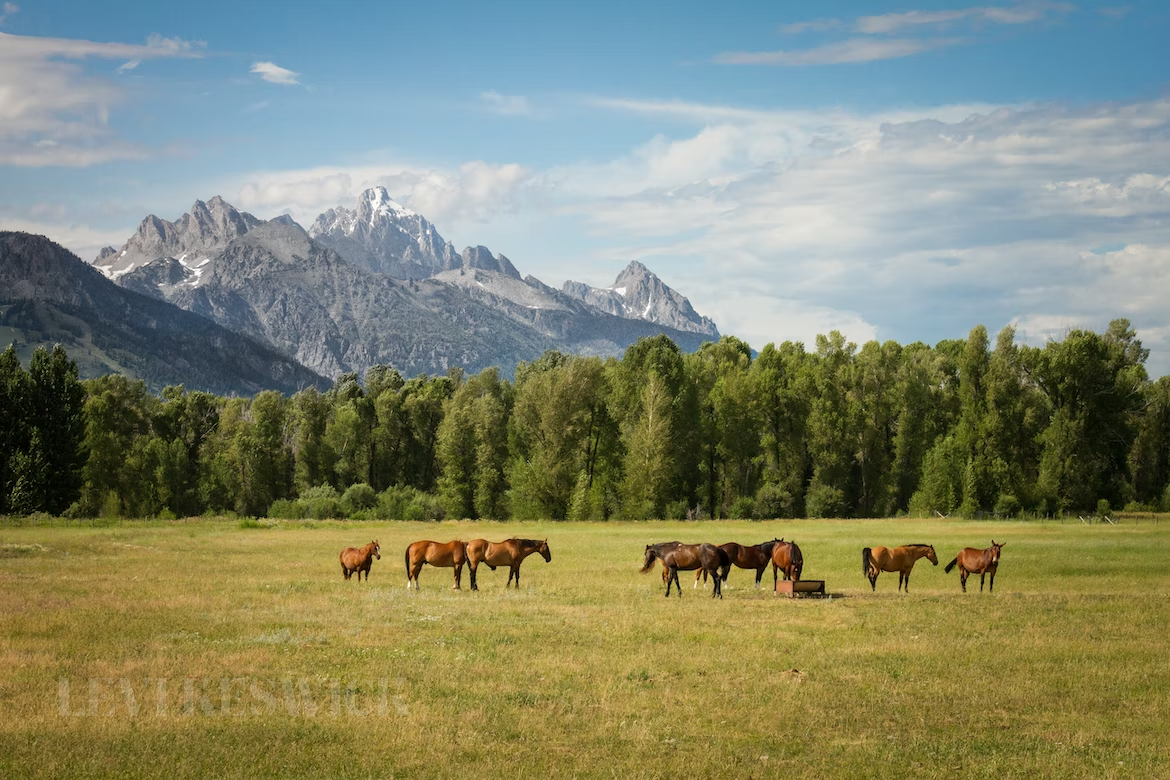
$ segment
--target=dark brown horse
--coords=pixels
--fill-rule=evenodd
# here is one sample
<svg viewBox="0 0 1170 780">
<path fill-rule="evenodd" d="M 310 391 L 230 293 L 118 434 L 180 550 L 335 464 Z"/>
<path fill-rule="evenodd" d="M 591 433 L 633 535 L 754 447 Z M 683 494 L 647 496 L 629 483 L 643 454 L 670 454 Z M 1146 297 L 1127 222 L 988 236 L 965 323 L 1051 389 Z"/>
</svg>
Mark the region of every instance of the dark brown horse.
<svg viewBox="0 0 1170 780">
<path fill-rule="evenodd" d="M 359 549 L 350 547 L 342 550 L 340 554 L 340 563 L 342 568 L 344 579 L 349 580 L 354 572 L 357 572 L 359 583 L 364 571 L 367 583 L 373 557 L 380 560 L 380 544 L 375 540 Z"/>
<path fill-rule="evenodd" d="M 513 538 L 499 543 L 492 543 L 482 539 L 473 540 L 466 543 L 466 551 L 472 591 L 477 590 L 477 568 L 480 563 L 486 563 L 493 572 L 497 566 L 510 566 L 510 573 L 506 588 L 510 586 L 514 576 L 517 590 L 519 587 L 519 576 L 521 563 L 528 556 L 534 553 L 539 553 L 547 563 L 551 561 L 551 553 L 546 540 L 517 539 Z"/>
<path fill-rule="evenodd" d="M 661 560 L 667 571 L 666 583 L 667 587 L 665 596 L 669 597 L 672 583 L 676 586 L 681 598 L 681 585 L 679 585 L 678 571 L 701 569 L 707 571 L 714 581 L 712 597 L 722 598 L 721 583 L 726 576 L 731 564 L 730 558 L 724 550 L 711 544 L 683 544 L 675 542 L 653 545 L 646 545 L 644 563 L 640 571 L 644 573 L 651 569 L 655 560 Z"/>
<path fill-rule="evenodd" d="M 757 545 L 747 546 L 732 542 L 718 546 L 728 554 L 733 566 L 756 571 L 755 588 L 759 588 L 764 573 L 771 560 L 773 547 L 784 540 L 775 539 Z M 697 589 L 700 577 L 706 582 L 707 574 L 705 570 L 699 570 L 695 577 L 695 585 Z"/>
<path fill-rule="evenodd" d="M 792 541 L 779 541 L 773 545 L 771 559 L 774 576 L 774 588 L 778 580 L 778 572 L 783 572 L 786 580 L 800 580 L 803 568 L 803 558 L 800 548 Z"/>
<path fill-rule="evenodd" d="M 938 560 L 933 546 L 924 544 L 913 544 L 892 548 L 881 547 L 863 548 L 863 572 L 871 583 L 871 590 L 876 591 L 876 581 L 881 571 L 899 572 L 899 591 L 901 591 L 904 581 L 907 594 L 910 574 L 917 560 L 925 556 L 933 565 L 938 566 Z"/>
<path fill-rule="evenodd" d="M 412 543 L 406 550 L 405 559 L 408 581 L 408 588 L 418 589 L 418 576 L 424 564 L 429 564 L 433 566 L 454 568 L 454 582 L 453 589 L 460 589 L 462 568 L 467 559 L 465 543 L 458 540 L 445 543 L 424 540 Z"/>
<path fill-rule="evenodd" d="M 977 573 L 981 574 L 980 585 L 980 591 L 982 592 L 986 574 L 990 574 L 989 592 L 993 591 L 995 577 L 1002 549 L 1007 543 L 996 543 L 992 539 L 992 546 L 986 549 L 964 548 L 958 554 L 945 568 L 944 572 L 949 573 L 957 564 L 960 569 L 960 576 L 962 589 L 965 593 L 967 577 L 972 573 Z"/>
</svg>

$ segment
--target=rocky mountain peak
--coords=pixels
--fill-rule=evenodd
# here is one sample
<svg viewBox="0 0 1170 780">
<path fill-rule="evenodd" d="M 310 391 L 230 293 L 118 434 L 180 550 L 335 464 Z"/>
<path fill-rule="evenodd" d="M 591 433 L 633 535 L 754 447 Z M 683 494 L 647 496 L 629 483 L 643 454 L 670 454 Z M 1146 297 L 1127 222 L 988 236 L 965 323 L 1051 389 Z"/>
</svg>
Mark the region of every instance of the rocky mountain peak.
<svg viewBox="0 0 1170 780">
<path fill-rule="evenodd" d="M 311 237 L 336 251 L 346 260 L 361 267 L 397 278 L 410 279 L 426 278 L 442 271 L 460 267 L 462 259 L 451 244 L 445 240 L 428 220 L 393 200 L 385 188 L 380 186 L 365 190 L 357 196 L 354 208 L 339 206 L 330 209 L 318 216 L 309 229 Z"/>
<path fill-rule="evenodd" d="M 217 195 L 205 202 L 196 199 L 190 210 L 173 223 L 152 214 L 146 217 L 120 251 L 110 252 L 103 250 L 93 265 L 108 277 L 116 279 L 136 268 L 164 258 L 174 258 L 184 265 L 193 268 L 238 237 L 261 225 L 263 221 L 245 212 L 240 211 Z"/>
<path fill-rule="evenodd" d="M 640 262 L 632 261 L 617 277 L 613 285 L 608 288 L 595 288 L 581 282 L 567 281 L 562 288 L 562 292 L 606 312 L 623 318 L 644 320 L 683 331 L 701 334 L 717 340 L 720 336 L 714 321 L 696 313 L 688 300 L 668 286 Z"/>
<path fill-rule="evenodd" d="M 462 268 L 496 271 L 519 280 L 521 276 L 509 259 L 501 254 L 493 256 L 490 250 L 484 246 L 466 247 L 461 254 Z"/>
</svg>

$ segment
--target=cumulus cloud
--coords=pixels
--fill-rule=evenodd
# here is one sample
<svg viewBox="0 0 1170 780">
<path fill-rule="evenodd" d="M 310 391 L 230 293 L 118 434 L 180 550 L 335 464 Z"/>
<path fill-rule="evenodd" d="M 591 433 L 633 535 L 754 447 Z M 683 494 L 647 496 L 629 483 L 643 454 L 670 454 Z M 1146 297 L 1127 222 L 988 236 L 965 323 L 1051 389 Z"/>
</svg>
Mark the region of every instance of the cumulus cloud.
<svg viewBox="0 0 1170 780">
<path fill-rule="evenodd" d="M 257 173 L 248 176 L 246 181 L 234 188 L 238 193 L 235 204 L 258 214 L 274 215 L 286 212 L 307 227 L 320 212 L 339 205 L 351 207 L 359 192 L 374 186 L 384 186 L 397 201 L 424 215 L 444 230 L 449 226 L 456 231 L 513 212 L 524 202 L 532 202 L 540 185 L 532 170 L 516 164 L 494 164 L 472 160 L 453 169 L 430 168 L 393 164 L 378 166 L 325 168 Z"/>
<path fill-rule="evenodd" d="M 803 333 L 799 326 L 840 322 L 856 340 L 870 326 L 884 338 L 935 340 L 962 335 L 977 322 L 994 329 L 1013 320 L 1029 324 L 1029 333 L 1041 333 L 1038 322 L 1071 321 L 1101 328 L 1114 316 L 1128 316 L 1149 340 L 1170 329 L 1170 318 L 1161 305 L 1170 290 L 1170 100 L 1086 107 L 1038 106 L 944 109 L 888 115 L 755 113 L 658 106 L 673 117 L 690 116 L 702 127 L 678 139 L 659 138 L 607 165 L 602 177 L 574 171 L 560 186 L 561 197 L 580 192 L 579 210 L 597 235 L 625 242 L 628 254 L 651 264 L 694 265 L 692 288 L 679 284 L 700 311 L 722 311 L 720 324 L 758 344 Z M 1155 350 L 1150 367 L 1157 373 L 1170 372 L 1170 355 Z M 1092 249 L 1121 241 L 1125 249 L 1098 254 Z M 752 322 L 779 328 L 769 339 Z M 612 195 L 601 198 L 600 182 L 609 181 Z M 637 104 L 628 110 L 654 111 L 655 105 Z"/>
<path fill-rule="evenodd" d="M 201 58 L 206 44 L 153 35 L 143 44 L 106 43 L 72 39 L 19 36 L 0 33 L 0 121 L 0 164 L 27 166 L 59 165 L 82 166 L 110 160 L 144 157 L 148 151 L 118 138 L 109 128 L 109 110 L 123 99 L 121 91 L 109 81 L 88 76 L 78 62 L 90 59 L 121 59 L 133 62 L 157 58 Z"/>
<path fill-rule="evenodd" d="M 279 66 L 271 62 L 255 62 L 251 67 L 250 71 L 251 73 L 260 75 L 261 79 L 268 82 L 283 85 L 297 85 L 300 83 L 298 79 L 300 74 L 285 68 Z"/>
</svg>

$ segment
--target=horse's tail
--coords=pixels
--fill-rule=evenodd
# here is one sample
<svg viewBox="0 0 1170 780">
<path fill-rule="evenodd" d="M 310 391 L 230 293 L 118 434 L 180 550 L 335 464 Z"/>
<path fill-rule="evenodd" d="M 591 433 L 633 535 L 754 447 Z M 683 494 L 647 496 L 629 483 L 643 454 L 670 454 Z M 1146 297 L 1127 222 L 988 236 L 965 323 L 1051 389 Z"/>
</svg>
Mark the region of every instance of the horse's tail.
<svg viewBox="0 0 1170 780">
<path fill-rule="evenodd" d="M 949 563 L 948 563 L 944 569 L 944 572 L 949 574 L 956 565 L 958 560 L 957 556 Z"/>
<path fill-rule="evenodd" d="M 863 562 L 863 575 L 867 577 L 869 576 L 869 565 L 871 550 L 869 547 L 864 547 L 862 552 Z"/>
<path fill-rule="evenodd" d="M 639 571 L 643 573 L 650 571 L 657 557 L 657 553 L 653 549 L 647 550 L 646 559 L 644 565 Z"/>
<path fill-rule="evenodd" d="M 404 560 L 406 572 L 409 582 L 410 574 L 410 548 L 409 545 L 404 554 Z"/>
</svg>

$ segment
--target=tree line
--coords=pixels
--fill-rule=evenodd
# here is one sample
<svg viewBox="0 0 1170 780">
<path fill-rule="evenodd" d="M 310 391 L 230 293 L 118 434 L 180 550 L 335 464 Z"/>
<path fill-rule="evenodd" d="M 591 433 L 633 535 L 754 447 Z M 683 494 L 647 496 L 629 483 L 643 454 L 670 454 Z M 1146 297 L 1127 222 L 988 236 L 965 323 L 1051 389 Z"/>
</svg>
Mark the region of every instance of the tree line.
<svg viewBox="0 0 1170 780">
<path fill-rule="evenodd" d="M 859 348 L 835 331 L 817 338 L 812 352 L 799 343 L 769 344 L 756 354 L 740 339 L 726 336 L 686 355 L 666 336 L 641 339 L 618 360 L 548 352 L 504 380 L 496 369 L 407 379 L 386 365 L 340 376 L 327 393 L 310 387 L 289 397 L 269 390 L 250 398 L 222 397 L 172 386 L 156 396 L 140 381 L 113 374 L 83 381 L 61 347 L 36 352 L 26 372 L 10 347 L 0 360 L 0 513 L 46 512 L 79 516 L 169 517 L 217 513 L 280 517 L 579 519 L 859 517 L 907 514 L 1051 514 L 1114 508 L 1170 509 L 1170 376 L 1151 382 L 1144 367 L 1148 355 L 1127 320 L 1116 320 L 1102 333 L 1076 329 L 1040 348 L 1017 344 L 1012 327 L 1003 328 L 993 345 L 984 326 L 935 346 L 872 341 Z"/>
</svg>

